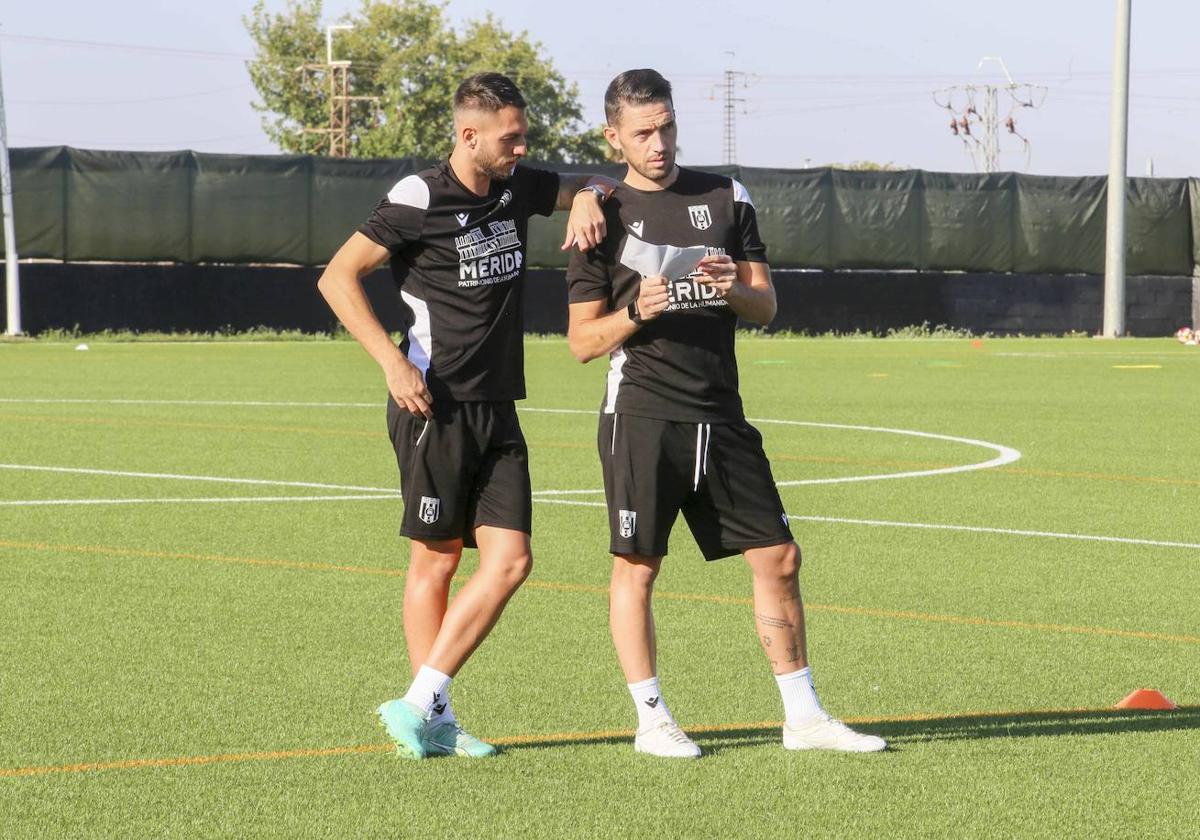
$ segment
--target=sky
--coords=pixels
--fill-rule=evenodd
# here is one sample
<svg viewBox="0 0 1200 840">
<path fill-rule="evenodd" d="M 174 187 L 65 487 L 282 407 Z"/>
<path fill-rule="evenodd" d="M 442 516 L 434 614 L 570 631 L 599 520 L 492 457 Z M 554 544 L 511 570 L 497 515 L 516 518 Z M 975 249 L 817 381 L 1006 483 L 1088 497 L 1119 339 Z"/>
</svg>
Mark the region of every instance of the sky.
<svg viewBox="0 0 1200 840">
<path fill-rule="evenodd" d="M 583 2 L 533 0 L 506 8 L 481 0 L 450 0 L 447 13 L 458 25 L 492 11 L 510 30 L 526 30 L 565 78 L 577 84 L 588 123 L 603 123 L 602 93 L 613 75 L 633 67 L 655 67 L 673 82 L 683 164 L 721 164 L 725 70 L 739 71 L 736 160 L 741 165 L 795 168 L 868 160 L 909 168 L 973 172 L 978 164 L 949 129 L 951 114 L 935 103 L 934 92 L 954 85 L 1007 85 L 998 56 L 1016 83 L 1033 85 L 1034 108 L 1016 106 L 1006 91 L 998 92 L 1001 119 L 1011 114 L 1029 146 L 1003 131 L 1000 169 L 1051 175 L 1094 175 L 1108 172 L 1110 91 L 1116 2 L 1112 0 L 1014 0 L 1004 3 L 938 0 L 902 4 L 893 0 L 794 0 L 787 2 L 690 0 Z M 0 10 L 0 56 L 10 145 L 274 154 L 251 104 L 256 95 L 244 65 L 254 48 L 242 22 L 253 0 L 208 0 L 204 4 L 110 0 L 106 3 L 8 0 Z M 1133 3 L 1129 175 L 1200 176 L 1200 61 L 1193 39 L 1200 28 L 1200 3 Z M 323 9 L 331 23 L 360 3 L 327 0 Z M 286 0 L 267 0 L 268 10 L 282 11 Z"/>
</svg>

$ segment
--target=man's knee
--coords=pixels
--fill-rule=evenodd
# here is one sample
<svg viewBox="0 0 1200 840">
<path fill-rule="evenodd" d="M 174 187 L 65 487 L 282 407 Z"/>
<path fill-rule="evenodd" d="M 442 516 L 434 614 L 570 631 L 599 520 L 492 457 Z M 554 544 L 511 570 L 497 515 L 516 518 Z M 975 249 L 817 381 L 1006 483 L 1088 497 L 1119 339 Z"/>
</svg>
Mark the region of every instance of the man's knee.
<svg viewBox="0 0 1200 840">
<path fill-rule="evenodd" d="M 498 559 L 492 565 L 493 571 L 500 579 L 503 586 L 510 591 L 515 591 L 527 578 L 532 570 L 532 557 L 530 552 L 521 552 Z"/>
<path fill-rule="evenodd" d="M 461 558 L 462 546 L 461 541 L 421 541 L 413 540 L 408 571 L 409 578 L 425 582 L 448 582 L 456 572 Z"/>
<path fill-rule="evenodd" d="M 788 581 L 796 578 L 801 564 L 801 554 L 798 546 L 794 541 L 784 544 L 755 550 L 756 556 L 752 565 L 756 575 L 783 581 Z"/>
<path fill-rule="evenodd" d="M 647 591 L 651 590 L 661 566 L 661 558 L 652 558 L 635 555 L 614 555 L 614 561 L 612 579 L 612 590 L 633 591 Z"/>
</svg>

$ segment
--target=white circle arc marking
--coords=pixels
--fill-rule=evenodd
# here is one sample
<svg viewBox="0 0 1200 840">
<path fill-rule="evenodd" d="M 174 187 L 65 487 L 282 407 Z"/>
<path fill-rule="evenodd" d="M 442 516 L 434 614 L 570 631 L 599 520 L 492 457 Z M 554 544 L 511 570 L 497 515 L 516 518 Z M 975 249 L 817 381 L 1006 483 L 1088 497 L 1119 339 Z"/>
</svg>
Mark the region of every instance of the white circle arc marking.
<svg viewBox="0 0 1200 840">
<path fill-rule="evenodd" d="M 1013 448 L 985 441 L 955 436 L 893 428 L 787 420 L 752 418 L 748 422 L 756 423 L 886 433 L 964 444 L 992 450 L 998 454 L 990 460 L 969 464 L 923 470 L 860 476 L 782 481 L 776 482 L 778 487 L 842 483 L 910 478 L 952 474 L 999 467 L 1015 462 L 1022 457 L 1021 453 Z"/>
<path fill-rule="evenodd" d="M 886 480 L 952 474 L 999 467 L 1018 461 L 1022 456 L 1018 450 L 1002 445 L 974 439 L 919 431 L 870 426 L 756 418 L 748 418 L 753 423 L 887 433 L 964 444 L 992 450 L 997 453 L 996 457 L 982 462 L 933 469 L 861 476 L 796 480 L 776 482 L 780 487 Z M 155 405 L 193 405 L 272 407 L 377 408 L 377 403 L 332 402 L 181 400 L 0 398 L 0 403 Z M 130 473 L 131 476 L 165 478 L 196 478 L 202 480 L 317 487 L 323 485 L 300 482 L 279 482 Z M 534 413 L 596 415 L 595 409 L 562 409 L 519 406 L 520 411 Z M 603 490 L 547 490 L 534 492 L 533 496 L 599 493 Z M 329 489 L 366 490 L 374 492 L 377 488 L 327 485 Z M 36 467 L 22 465 L 0 465 L 2 469 L 40 469 Z M 385 488 L 377 489 L 382 492 L 396 492 Z M 55 470 L 51 467 L 40 467 L 44 470 Z"/>
</svg>

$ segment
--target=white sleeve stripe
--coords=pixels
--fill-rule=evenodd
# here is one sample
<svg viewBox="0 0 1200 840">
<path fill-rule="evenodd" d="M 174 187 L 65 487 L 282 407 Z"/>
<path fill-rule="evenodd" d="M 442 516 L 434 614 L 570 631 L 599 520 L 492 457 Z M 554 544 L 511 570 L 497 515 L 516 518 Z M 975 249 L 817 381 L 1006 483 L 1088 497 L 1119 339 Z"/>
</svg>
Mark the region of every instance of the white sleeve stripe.
<svg viewBox="0 0 1200 840">
<path fill-rule="evenodd" d="M 745 187 L 736 179 L 731 178 L 734 196 L 734 201 L 744 203 L 754 207 L 753 201 Z"/>
<path fill-rule="evenodd" d="M 410 206 L 418 209 L 427 210 L 430 202 L 430 195 L 428 186 L 423 179 L 415 175 L 411 175 L 402 179 L 393 186 L 387 195 L 389 203 Z"/>
</svg>

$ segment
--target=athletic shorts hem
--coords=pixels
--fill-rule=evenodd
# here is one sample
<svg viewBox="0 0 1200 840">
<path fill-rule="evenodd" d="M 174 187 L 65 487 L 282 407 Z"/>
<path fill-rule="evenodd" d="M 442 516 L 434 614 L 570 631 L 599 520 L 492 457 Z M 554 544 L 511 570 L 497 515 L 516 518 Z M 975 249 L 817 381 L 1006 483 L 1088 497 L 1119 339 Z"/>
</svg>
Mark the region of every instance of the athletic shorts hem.
<svg viewBox="0 0 1200 840">
<path fill-rule="evenodd" d="M 528 529 L 521 525 L 516 525 L 509 523 L 490 521 L 477 521 L 471 526 L 471 530 L 480 527 L 489 527 L 518 532 L 530 537 L 532 537 L 532 530 Z"/>
<path fill-rule="evenodd" d="M 610 543 L 609 553 L 615 556 L 620 555 L 634 555 L 642 557 L 655 557 L 662 558 L 667 556 L 668 552 L 668 548 L 666 545 L 662 546 L 660 552 L 656 546 L 655 551 L 649 552 L 644 552 L 635 550 L 631 551 L 626 551 L 618 548 L 614 545 Z"/>
<path fill-rule="evenodd" d="M 741 541 L 729 544 L 723 544 L 715 551 L 711 553 L 705 552 L 705 561 L 713 561 L 743 553 L 748 549 L 770 547 L 778 545 L 785 545 L 795 541 L 793 537 L 774 537 L 767 539 L 748 541 Z"/>
<path fill-rule="evenodd" d="M 425 532 L 416 532 L 411 529 L 402 526 L 399 532 L 400 536 L 405 538 L 426 541 L 442 541 L 462 539 L 465 541 L 466 535 L 460 532 L 449 532 L 441 534 L 433 534 Z"/>
</svg>

